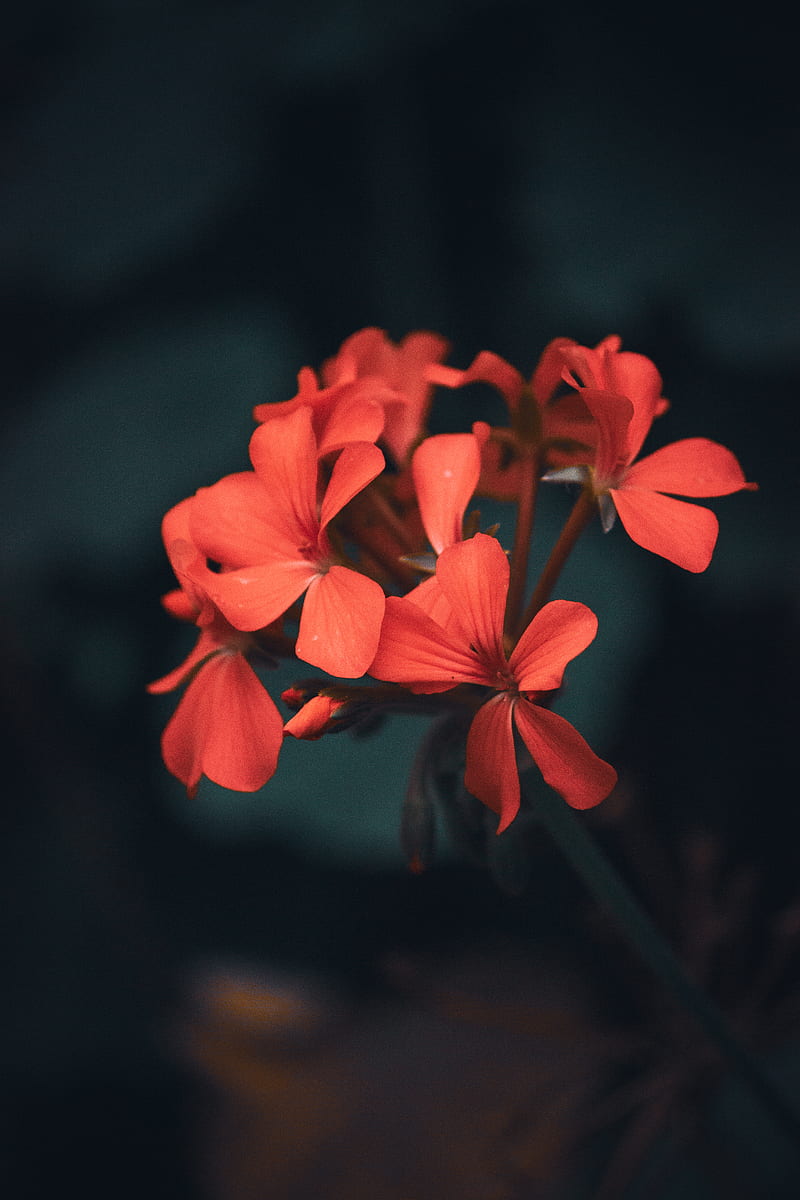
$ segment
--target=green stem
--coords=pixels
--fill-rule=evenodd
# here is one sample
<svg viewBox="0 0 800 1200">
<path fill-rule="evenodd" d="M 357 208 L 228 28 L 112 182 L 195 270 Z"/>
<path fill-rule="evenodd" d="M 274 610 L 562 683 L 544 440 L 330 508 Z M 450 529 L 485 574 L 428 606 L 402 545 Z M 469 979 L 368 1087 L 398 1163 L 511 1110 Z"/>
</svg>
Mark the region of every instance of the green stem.
<svg viewBox="0 0 800 1200">
<path fill-rule="evenodd" d="M 525 629 L 534 616 L 547 602 L 566 562 L 580 535 L 589 523 L 597 509 L 596 499 L 589 488 L 584 488 L 577 500 L 546 563 L 523 617 L 521 629 Z"/>
<path fill-rule="evenodd" d="M 515 637 L 524 595 L 539 475 L 539 455 L 533 449 L 521 458 L 519 496 L 513 548 L 511 556 L 509 589 L 506 606 L 504 631 L 508 637 Z"/>
<path fill-rule="evenodd" d="M 641 905 L 585 827 L 563 800 L 547 787 L 536 796 L 535 813 L 598 903 L 607 910 L 642 959 L 700 1024 L 728 1062 L 738 1070 L 740 1075 L 796 1149 L 800 1152 L 800 1115 L 758 1062 L 732 1033 L 724 1016 L 707 994 L 693 981 Z"/>
</svg>

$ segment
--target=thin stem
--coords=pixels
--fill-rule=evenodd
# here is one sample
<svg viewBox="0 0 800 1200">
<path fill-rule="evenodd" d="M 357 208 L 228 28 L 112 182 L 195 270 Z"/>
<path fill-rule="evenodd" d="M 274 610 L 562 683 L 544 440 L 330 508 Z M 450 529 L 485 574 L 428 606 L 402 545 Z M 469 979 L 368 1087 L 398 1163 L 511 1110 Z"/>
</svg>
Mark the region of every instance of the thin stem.
<svg viewBox="0 0 800 1200">
<path fill-rule="evenodd" d="M 534 616 L 548 601 L 562 569 L 579 537 L 592 518 L 597 508 L 595 497 L 588 488 L 584 488 L 577 500 L 567 520 L 544 568 L 523 617 L 521 628 L 525 629 Z"/>
<path fill-rule="evenodd" d="M 524 595 L 539 476 L 539 455 L 533 449 L 522 457 L 520 464 L 520 483 L 517 515 L 511 559 L 509 588 L 506 607 L 504 628 L 507 636 L 512 637 L 516 634 Z"/>
<path fill-rule="evenodd" d="M 732 1033 L 724 1016 L 707 994 L 689 977 L 677 957 L 629 888 L 597 844 L 588 830 L 556 794 L 545 788 L 536 798 L 536 814 L 598 903 L 608 911 L 642 959 L 700 1024 L 728 1062 L 737 1069 L 742 1078 L 795 1148 L 800 1152 L 800 1115 L 759 1063 Z"/>
</svg>

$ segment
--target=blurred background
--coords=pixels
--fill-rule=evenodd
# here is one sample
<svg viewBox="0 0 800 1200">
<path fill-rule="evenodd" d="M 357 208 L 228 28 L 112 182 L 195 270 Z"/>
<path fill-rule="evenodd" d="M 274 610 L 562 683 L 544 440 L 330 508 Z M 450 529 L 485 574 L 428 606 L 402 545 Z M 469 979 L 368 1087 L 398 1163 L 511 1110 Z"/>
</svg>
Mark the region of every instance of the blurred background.
<svg viewBox="0 0 800 1200">
<path fill-rule="evenodd" d="M 409 717 L 375 738 L 288 746 L 277 777 L 254 797 L 205 786 L 191 803 L 160 762 L 159 737 L 175 697 L 147 697 L 144 686 L 182 660 L 193 638 L 159 608 L 172 580 L 158 534 L 162 512 L 197 488 L 246 465 L 253 404 L 292 397 L 299 367 L 320 365 L 353 330 L 377 324 L 395 338 L 425 327 L 446 335 L 457 367 L 490 348 L 529 374 L 547 340 L 561 334 L 591 345 L 611 332 L 658 363 L 672 405 L 649 445 L 704 435 L 731 447 L 761 491 L 712 502 L 722 526 L 712 567 L 695 578 L 631 545 L 622 530 L 590 531 L 562 580 L 561 594 L 592 604 L 602 635 L 571 671 L 561 710 L 621 772 L 617 795 L 587 820 L 698 977 L 798 1095 L 795 699 L 799 643 L 795 480 L 800 369 L 800 188 L 794 44 L 769 9 L 704 23 L 691 5 L 539 8 L 484 0 L 407 0 L 403 3 L 33 2 L 6 11 L 1 56 L 0 297 L 4 397 L 0 476 L 3 518 L 2 671 L 4 790 L 1 1168 L 11 1197 L 43 1197 L 67 1182 L 88 1197 L 162 1195 L 200 1200 L 312 1197 L 441 1198 L 796 1195 L 797 1178 L 785 1149 L 597 913 L 543 834 L 487 842 L 490 870 L 440 831 L 432 868 L 410 876 L 396 838 L 406 769 L 423 728 Z M 543 498 L 536 567 L 559 528 L 569 500 L 554 491 Z M 447 395 L 436 420 L 457 428 L 461 401 Z"/>
</svg>

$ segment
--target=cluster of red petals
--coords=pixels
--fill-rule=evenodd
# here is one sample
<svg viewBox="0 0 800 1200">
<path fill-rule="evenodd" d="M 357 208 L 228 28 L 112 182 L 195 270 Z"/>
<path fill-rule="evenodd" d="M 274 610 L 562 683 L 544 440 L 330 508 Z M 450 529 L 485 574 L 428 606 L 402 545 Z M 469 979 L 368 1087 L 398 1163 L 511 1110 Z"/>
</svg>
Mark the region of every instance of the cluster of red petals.
<svg viewBox="0 0 800 1200">
<path fill-rule="evenodd" d="M 162 523 L 163 542 L 181 588 L 165 595 L 163 603 L 173 616 L 196 623 L 200 631 L 195 647 L 180 666 L 147 688 L 156 695 L 189 684 L 162 735 L 162 753 L 166 766 L 186 786 L 190 796 L 194 795 L 202 775 L 227 788 L 245 792 L 258 791 L 275 772 L 283 736 L 283 718 L 245 657 L 249 639 L 229 624 L 210 599 L 207 588 L 216 579 L 190 537 L 190 514 L 194 501 L 184 500 L 167 513 Z"/>
<path fill-rule="evenodd" d="M 288 402 L 262 404 L 253 409 L 256 421 L 268 421 L 304 406 L 312 410 L 314 428 L 320 455 L 339 449 L 353 441 L 382 441 L 397 464 L 404 465 L 412 448 L 423 432 L 432 394 L 432 382 L 428 377 L 429 369 L 446 355 L 449 344 L 439 335 L 423 331 L 411 333 L 398 344 L 393 343 L 381 329 L 367 328 L 353 335 L 344 342 L 335 356 L 324 363 L 319 378 L 312 368 L 304 367 L 298 375 L 298 394 Z"/>
<path fill-rule="evenodd" d="M 609 337 L 591 349 L 563 337 L 549 343 L 530 379 L 493 352 L 482 351 L 465 371 L 443 365 L 448 343 L 436 333 L 416 332 L 395 344 L 379 329 L 367 328 L 349 337 L 320 370 L 301 369 L 297 394 L 286 402 L 257 405 L 249 450 L 252 469 L 227 476 L 174 507 L 165 517 L 161 533 L 180 587 L 163 599 L 169 613 L 198 627 L 197 644 L 180 666 L 150 686 L 151 693 L 185 689 L 161 740 L 165 763 L 193 795 L 202 776 L 233 790 L 256 791 L 274 774 L 284 736 L 313 740 L 358 721 L 380 693 L 385 704 L 397 689 L 351 684 L 287 689 L 282 700 L 294 714 L 285 722 L 250 663 L 264 651 L 299 659 L 342 681 L 369 675 L 421 696 L 464 689 L 446 700 L 474 710 L 467 741 L 465 787 L 500 816 L 498 832 L 507 828 L 521 805 L 516 745 L 522 741 L 546 780 L 574 808 L 590 808 L 609 794 L 617 775 L 549 705 L 567 664 L 593 640 L 598 622 L 585 605 L 559 600 L 542 607 L 509 653 L 502 637 L 511 567 L 498 540 L 477 531 L 480 516 L 467 513 L 476 494 L 519 500 L 523 483 L 533 497 L 537 474 L 579 482 L 599 505 L 605 526 L 616 512 L 633 541 L 691 571 L 702 571 L 711 560 L 718 529 L 714 513 L 674 497 L 703 498 L 751 488 L 731 451 L 703 438 L 685 439 L 638 458 L 655 418 L 668 408 L 655 364 Z M 476 422 L 470 432 L 426 435 L 433 386 L 456 388 L 472 383 L 488 383 L 504 397 L 509 415 L 507 428 Z"/>
<path fill-rule="evenodd" d="M 402 684 L 418 694 L 441 692 L 463 684 L 482 685 L 495 693 L 477 710 L 468 734 L 465 787 L 500 816 L 498 833 L 508 827 L 520 808 L 520 788 L 513 731 L 515 727 L 547 782 L 574 808 L 585 809 L 596 805 L 609 794 L 617 779 L 613 768 L 595 755 L 578 732 L 564 719 L 537 702 L 541 694 L 559 688 L 566 664 L 589 645 L 596 633 L 597 621 L 591 610 L 578 602 L 554 601 L 544 607 L 531 622 L 508 658 L 503 647 L 503 622 L 509 582 L 509 563 L 497 540 L 481 533 L 441 552 L 435 578 L 452 610 L 446 627 L 405 598 L 389 598 L 378 651 L 369 672 L 379 679 Z"/>
<path fill-rule="evenodd" d="M 591 415 L 576 393 L 564 390 L 565 351 L 578 345 L 570 338 L 556 338 L 546 346 L 530 379 L 526 379 L 517 368 L 493 352 L 481 351 L 467 369 L 461 370 L 444 365 L 429 367 L 428 376 L 435 383 L 453 388 L 475 383 L 485 383 L 496 389 L 503 396 L 514 426 L 525 400 L 532 401 L 538 414 L 539 428 L 537 442 L 545 447 L 547 461 L 552 465 L 562 465 L 583 460 L 596 443 L 596 429 Z M 481 491 L 507 500 L 517 498 L 520 484 L 517 458 L 504 453 L 510 439 L 488 440 L 489 427 L 479 422 L 474 432 L 483 431 L 483 463 Z"/>
</svg>

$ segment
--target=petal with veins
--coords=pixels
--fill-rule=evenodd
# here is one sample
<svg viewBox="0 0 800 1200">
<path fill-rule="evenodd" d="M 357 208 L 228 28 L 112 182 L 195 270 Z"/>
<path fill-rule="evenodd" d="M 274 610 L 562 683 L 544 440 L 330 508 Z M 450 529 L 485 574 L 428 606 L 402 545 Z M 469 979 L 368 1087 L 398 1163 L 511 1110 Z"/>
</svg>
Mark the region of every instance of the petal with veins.
<svg viewBox="0 0 800 1200">
<path fill-rule="evenodd" d="M 589 645 L 596 635 L 598 624 L 595 614 L 586 606 L 579 602 L 556 600 L 545 605 L 534 617 L 521 636 L 510 658 L 510 664 L 520 691 L 545 691 L 560 687 L 565 666 Z"/>
<path fill-rule="evenodd" d="M 406 598 L 388 597 L 377 653 L 369 669 L 370 674 L 381 680 L 406 684 L 412 691 L 426 694 L 450 689 L 460 683 L 494 684 L 495 680 L 478 654 L 465 647 L 462 631 L 446 631 L 416 604 Z"/>
<path fill-rule="evenodd" d="M 503 832 L 518 813 L 520 801 L 520 787 L 513 736 L 512 714 L 514 706 L 507 693 L 501 693 L 484 704 L 473 719 L 467 738 L 465 784 L 467 790 L 500 816 L 497 834 Z"/>
<path fill-rule="evenodd" d="M 337 677 L 358 678 L 368 670 L 377 650 L 385 604 L 384 592 L 377 582 L 349 568 L 336 565 L 323 574 L 316 575 L 308 588 L 301 617 L 296 649 L 298 657 Z"/>
<path fill-rule="evenodd" d="M 635 463 L 626 474 L 624 486 L 647 489 L 691 497 L 713 497 L 731 494 L 744 489 L 753 490 L 756 485 L 747 483 L 740 465 L 731 451 L 719 444 L 704 438 L 690 438 L 671 443 Z"/>
<path fill-rule="evenodd" d="M 467 642 L 473 646 L 483 658 L 489 671 L 495 671 L 506 664 L 502 643 L 503 625 L 510 570 L 506 555 L 496 538 L 479 533 L 472 538 L 444 550 L 438 561 L 436 577 L 452 607 L 454 616 L 463 629 Z"/>
<path fill-rule="evenodd" d="M 262 629 L 279 618 L 306 589 L 318 573 L 315 565 L 298 557 L 293 560 L 278 558 L 265 562 L 263 556 L 257 565 L 219 574 L 214 577 L 216 582 L 209 593 L 212 600 L 230 623 L 238 630 L 251 631 Z"/>
<path fill-rule="evenodd" d="M 422 522 L 431 545 L 438 555 L 445 548 L 461 540 L 464 512 L 477 486 L 481 464 L 480 446 L 477 436 L 471 434 L 445 434 L 429 437 L 418 446 L 412 457 L 412 471 Z"/>
<path fill-rule="evenodd" d="M 673 562 L 680 567 L 695 573 L 703 572 L 711 561 L 718 533 L 718 521 L 716 515 L 706 508 L 654 492 L 627 487 L 622 489 L 612 489 L 610 493 L 621 521 L 632 540 L 644 548 Z"/>
<path fill-rule="evenodd" d="M 274 703 L 242 655 L 222 653 L 213 657 L 203 666 L 187 688 L 162 737 L 162 751 L 167 768 L 186 785 L 190 795 L 194 795 L 202 774 L 222 787 L 247 792 L 258 790 L 275 772 L 283 736 L 283 721 Z"/>
<path fill-rule="evenodd" d="M 338 514 L 345 505 L 379 475 L 385 464 L 383 453 L 376 445 L 366 442 L 357 442 L 345 446 L 335 463 L 321 507 L 320 524 L 322 528 Z"/>
<path fill-rule="evenodd" d="M 617 774 L 614 768 L 596 755 L 573 726 L 562 717 L 522 698 L 515 705 L 514 718 L 522 739 L 541 772 L 545 782 L 560 794 L 572 808 L 587 809 L 599 804 L 610 792 L 616 783 Z"/>
</svg>

